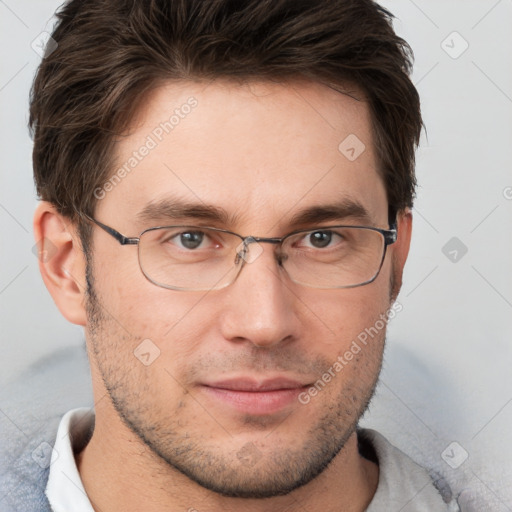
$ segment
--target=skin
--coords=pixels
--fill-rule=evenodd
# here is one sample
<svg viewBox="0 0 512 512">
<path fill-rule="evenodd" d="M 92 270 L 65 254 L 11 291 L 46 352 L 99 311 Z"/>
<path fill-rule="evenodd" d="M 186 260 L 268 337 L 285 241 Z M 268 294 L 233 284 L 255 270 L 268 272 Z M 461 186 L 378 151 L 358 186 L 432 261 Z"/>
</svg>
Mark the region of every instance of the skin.
<svg viewBox="0 0 512 512">
<path fill-rule="evenodd" d="M 293 283 L 275 260 L 273 245 L 262 244 L 263 251 L 252 263 L 246 264 L 235 282 L 222 290 L 206 292 L 174 291 L 155 286 L 140 272 L 135 245 L 124 247 L 96 226 L 93 231 L 89 294 L 86 285 L 87 266 L 74 225 L 58 214 L 50 203 L 41 202 L 33 220 L 37 240 L 51 240 L 54 256 L 40 263 L 43 279 L 64 317 L 85 328 L 94 389 L 96 420 L 94 435 L 76 460 L 87 494 L 96 510 L 197 511 L 362 511 L 369 505 L 378 484 L 378 466 L 359 455 L 355 428 L 372 395 L 381 366 L 385 335 L 384 328 L 307 405 L 294 401 L 273 414 L 248 414 L 237 410 L 209 394 L 202 384 L 221 379 L 249 376 L 258 380 L 281 375 L 310 385 L 319 379 L 366 327 L 370 327 L 389 308 L 400 287 L 402 272 L 408 253 L 412 222 L 409 210 L 398 217 L 398 241 L 389 248 L 379 276 L 372 284 L 350 289 L 315 289 Z M 143 229 L 171 221 L 138 221 L 136 215 L 148 202 L 171 198 L 220 207 L 229 215 L 227 221 L 202 224 L 229 229 L 243 235 L 280 237 L 295 229 L 314 227 L 316 222 L 298 226 L 291 219 L 305 208 L 329 205 L 343 198 L 359 202 L 367 210 L 370 225 L 388 229 L 386 191 L 377 169 L 367 104 L 312 82 L 234 84 L 223 80 L 208 84 L 187 82 L 167 84 L 155 90 L 135 117 L 131 129 L 116 145 L 117 161 L 121 166 L 168 114 L 193 96 L 199 103 L 134 169 L 98 202 L 94 217 L 128 236 L 137 236 Z M 349 134 L 356 134 L 367 148 L 353 163 L 337 147 Z M 134 350 L 148 337 L 161 353 L 148 367 L 134 357 Z M 320 223 L 338 225 L 347 218 Z M 197 219 L 184 218 L 183 222 L 197 224 Z"/>
</svg>

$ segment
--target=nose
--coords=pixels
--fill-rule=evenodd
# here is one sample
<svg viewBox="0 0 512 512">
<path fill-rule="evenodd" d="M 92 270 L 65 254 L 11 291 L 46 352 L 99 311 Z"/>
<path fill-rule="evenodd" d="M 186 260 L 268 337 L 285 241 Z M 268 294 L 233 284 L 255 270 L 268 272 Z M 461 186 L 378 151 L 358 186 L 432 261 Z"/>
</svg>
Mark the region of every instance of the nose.
<svg viewBox="0 0 512 512">
<path fill-rule="evenodd" d="M 248 248 L 243 267 L 235 282 L 225 289 L 222 302 L 221 325 L 222 333 L 225 339 L 235 342 L 247 342 L 259 347 L 270 347 L 285 343 L 289 343 L 298 338 L 299 330 L 297 311 L 298 298 L 293 284 L 287 278 L 275 255 L 275 247 L 251 242 Z"/>
</svg>

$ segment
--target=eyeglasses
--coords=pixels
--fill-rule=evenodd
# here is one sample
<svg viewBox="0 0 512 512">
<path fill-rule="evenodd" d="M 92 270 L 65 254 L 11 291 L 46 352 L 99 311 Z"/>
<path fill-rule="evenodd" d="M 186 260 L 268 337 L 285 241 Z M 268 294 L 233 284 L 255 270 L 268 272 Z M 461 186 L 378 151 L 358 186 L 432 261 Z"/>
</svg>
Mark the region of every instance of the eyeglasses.
<svg viewBox="0 0 512 512">
<path fill-rule="evenodd" d="M 85 218 L 97 225 L 123 245 L 137 245 L 140 268 L 145 277 L 155 285 L 172 290 L 199 291 L 222 289 L 235 281 L 245 264 L 254 261 L 263 251 L 261 243 L 276 244 L 275 258 L 293 282 L 309 287 L 324 289 L 349 288 L 369 284 L 376 279 L 384 262 L 387 246 L 393 244 L 397 238 L 396 223 L 392 223 L 389 230 L 366 226 L 339 225 L 294 231 L 281 238 L 245 237 L 224 229 L 189 225 L 162 226 L 146 229 L 137 237 L 126 237 L 114 229 L 84 214 Z"/>
</svg>

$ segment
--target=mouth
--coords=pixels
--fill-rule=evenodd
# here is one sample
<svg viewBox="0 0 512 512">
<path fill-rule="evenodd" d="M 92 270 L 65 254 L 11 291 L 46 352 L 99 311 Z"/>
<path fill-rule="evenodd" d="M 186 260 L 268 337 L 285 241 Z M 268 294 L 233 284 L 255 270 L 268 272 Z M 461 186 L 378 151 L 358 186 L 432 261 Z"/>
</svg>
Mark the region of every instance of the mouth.
<svg viewBox="0 0 512 512">
<path fill-rule="evenodd" d="M 225 380 L 202 384 L 201 389 L 207 396 L 218 404 L 246 414 L 259 415 L 275 414 L 298 402 L 298 395 L 310 386 L 295 380 L 278 377 L 270 379 L 261 380 L 244 378 Z"/>
</svg>

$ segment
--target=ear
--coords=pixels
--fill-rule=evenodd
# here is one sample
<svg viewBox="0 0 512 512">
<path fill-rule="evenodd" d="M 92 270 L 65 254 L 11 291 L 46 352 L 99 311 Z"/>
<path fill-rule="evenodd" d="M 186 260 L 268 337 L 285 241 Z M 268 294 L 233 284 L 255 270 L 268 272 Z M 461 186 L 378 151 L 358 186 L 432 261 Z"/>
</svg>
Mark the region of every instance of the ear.
<svg viewBox="0 0 512 512">
<path fill-rule="evenodd" d="M 55 303 L 62 314 L 67 320 L 75 324 L 85 326 L 86 322 L 85 300 L 86 284 L 85 274 L 86 268 L 86 262 L 76 228 L 70 219 L 59 214 L 54 206 L 46 201 L 41 201 L 37 207 L 34 216 L 33 227 L 38 249 L 39 268 L 44 282 Z"/>
<path fill-rule="evenodd" d="M 392 249 L 393 277 L 392 300 L 395 300 L 402 286 L 402 281 L 403 271 L 408 255 L 410 246 L 412 231 L 412 214 L 411 209 L 407 208 L 397 214 L 397 241 L 389 247 Z"/>
</svg>

